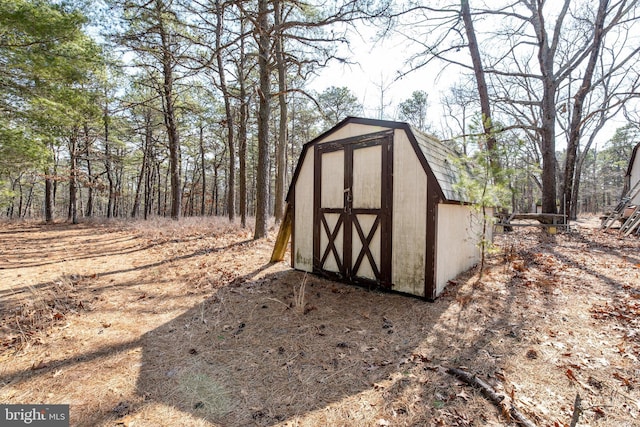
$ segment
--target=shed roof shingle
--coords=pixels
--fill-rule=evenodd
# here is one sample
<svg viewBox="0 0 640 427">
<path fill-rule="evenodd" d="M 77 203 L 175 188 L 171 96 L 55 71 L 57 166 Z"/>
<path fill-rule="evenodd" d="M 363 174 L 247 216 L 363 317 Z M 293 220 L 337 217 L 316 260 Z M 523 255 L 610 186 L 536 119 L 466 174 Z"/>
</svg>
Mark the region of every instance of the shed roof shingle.
<svg viewBox="0 0 640 427">
<path fill-rule="evenodd" d="M 445 197 L 450 201 L 470 202 L 463 193 L 457 186 L 460 180 L 461 170 L 461 165 L 455 163 L 455 159 L 459 159 L 459 155 L 451 148 L 445 145 L 433 136 L 426 134 L 415 128 L 409 126 L 415 137 L 417 144 L 434 174 L 438 183 L 440 186 Z"/>
</svg>

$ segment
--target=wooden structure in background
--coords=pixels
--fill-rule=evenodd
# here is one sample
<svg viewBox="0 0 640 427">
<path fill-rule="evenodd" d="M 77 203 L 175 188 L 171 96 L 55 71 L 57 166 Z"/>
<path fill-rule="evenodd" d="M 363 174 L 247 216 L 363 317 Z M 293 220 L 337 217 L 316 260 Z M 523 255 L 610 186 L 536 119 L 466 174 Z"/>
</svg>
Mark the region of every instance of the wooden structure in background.
<svg viewBox="0 0 640 427">
<path fill-rule="evenodd" d="M 500 213 L 496 214 L 497 221 L 495 224 L 496 232 L 509 231 L 514 227 L 528 227 L 532 226 L 546 229 L 549 234 L 556 234 L 557 230 L 569 230 L 569 224 L 566 215 L 562 214 L 557 214 L 537 213 Z"/>
<path fill-rule="evenodd" d="M 304 146 L 287 197 L 292 214 L 290 227 L 292 232 L 291 263 L 296 269 L 315 273 L 346 282 L 382 288 L 432 299 L 441 293 L 448 281 L 478 262 L 480 255 L 478 244 L 483 221 L 456 188 L 459 172 L 454 163 L 455 153 L 433 137 L 420 132 L 405 123 L 349 117 Z M 286 247 L 286 232 L 282 230 L 276 247 Z"/>
<path fill-rule="evenodd" d="M 620 231 L 626 236 L 632 233 L 640 234 L 640 156 L 637 154 L 640 149 L 640 143 L 633 148 L 625 177 L 623 194 L 618 204 L 608 213 L 603 216 L 601 227 L 603 229 L 609 229 L 617 222 L 621 223 Z"/>
</svg>

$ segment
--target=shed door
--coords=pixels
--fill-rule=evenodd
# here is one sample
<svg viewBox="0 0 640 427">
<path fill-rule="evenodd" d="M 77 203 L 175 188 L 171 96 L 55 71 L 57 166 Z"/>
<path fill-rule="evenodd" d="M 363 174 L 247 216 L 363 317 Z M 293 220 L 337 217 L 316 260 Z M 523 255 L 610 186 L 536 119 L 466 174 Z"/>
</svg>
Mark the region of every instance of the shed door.
<svg viewBox="0 0 640 427">
<path fill-rule="evenodd" d="M 354 282 L 373 283 L 384 286 L 390 286 L 391 244 L 392 132 L 382 132 L 316 146 L 314 215 L 314 270 Z"/>
</svg>

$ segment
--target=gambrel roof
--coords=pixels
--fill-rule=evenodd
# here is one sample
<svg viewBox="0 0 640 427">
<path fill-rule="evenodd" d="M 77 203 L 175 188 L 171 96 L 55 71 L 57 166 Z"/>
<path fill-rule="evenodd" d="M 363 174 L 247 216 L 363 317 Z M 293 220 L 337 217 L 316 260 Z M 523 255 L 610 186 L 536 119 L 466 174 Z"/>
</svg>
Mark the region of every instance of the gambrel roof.
<svg viewBox="0 0 640 427">
<path fill-rule="evenodd" d="M 460 190 L 456 188 L 461 172 L 465 174 L 455 160 L 460 157 L 453 149 L 445 145 L 434 136 L 425 133 L 404 122 L 391 121 L 353 117 L 347 117 L 335 126 L 304 145 L 300 158 L 304 158 L 306 151 L 335 131 L 349 124 L 367 125 L 372 127 L 404 130 L 410 141 L 418 158 L 431 182 L 436 184 L 436 191 L 443 202 L 472 203 Z M 293 178 L 291 189 L 297 178 L 301 163 L 299 163 Z M 288 195 L 286 200 L 291 200 Z"/>
<path fill-rule="evenodd" d="M 459 164 L 455 164 L 459 156 L 454 150 L 441 142 L 435 137 L 422 132 L 414 127 L 409 126 L 416 143 L 425 159 L 431 169 L 442 192 L 447 201 L 470 202 L 456 186 L 460 179 L 461 170 Z"/>
</svg>

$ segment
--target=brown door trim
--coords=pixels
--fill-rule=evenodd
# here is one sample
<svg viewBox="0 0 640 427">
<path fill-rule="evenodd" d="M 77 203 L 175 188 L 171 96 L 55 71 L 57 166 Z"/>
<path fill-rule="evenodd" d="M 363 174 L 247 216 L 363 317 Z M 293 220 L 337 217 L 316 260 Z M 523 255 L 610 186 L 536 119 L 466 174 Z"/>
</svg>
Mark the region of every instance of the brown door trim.
<svg viewBox="0 0 640 427">
<path fill-rule="evenodd" d="M 393 194 L 393 130 L 389 130 L 315 145 L 314 150 L 314 225 L 313 230 L 314 272 L 340 278 L 349 282 L 360 282 L 370 284 L 374 281 L 354 276 L 366 256 L 376 277 L 375 284 L 385 287 L 391 287 L 392 218 Z M 340 213 L 338 209 L 321 208 L 321 200 L 322 154 L 333 151 L 344 150 L 345 173 L 344 178 L 344 190 L 352 189 L 353 177 L 353 150 L 381 145 L 381 201 L 379 209 L 353 209 L 350 191 L 345 191 L 343 209 L 334 230 L 330 230 L 325 218 L 325 213 Z M 379 265 L 376 264 L 369 246 L 378 228 L 380 231 L 380 256 Z M 373 225 L 366 235 L 357 217 L 360 214 L 368 214 L 377 215 Z M 334 254 L 340 273 L 326 271 L 322 268 L 330 252 Z M 363 246 L 354 263 L 352 258 L 353 244 L 353 225 L 356 229 L 356 235 L 361 241 Z M 343 259 L 339 261 L 335 242 L 341 224 L 343 228 Z M 320 253 L 320 242 L 322 233 L 326 233 L 329 241 L 323 253 Z"/>
</svg>

